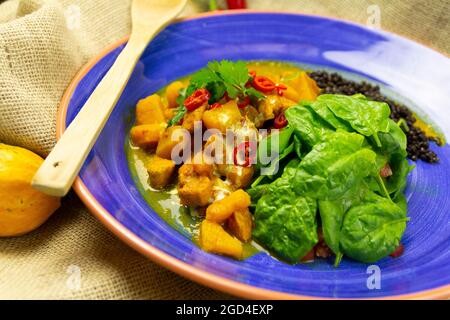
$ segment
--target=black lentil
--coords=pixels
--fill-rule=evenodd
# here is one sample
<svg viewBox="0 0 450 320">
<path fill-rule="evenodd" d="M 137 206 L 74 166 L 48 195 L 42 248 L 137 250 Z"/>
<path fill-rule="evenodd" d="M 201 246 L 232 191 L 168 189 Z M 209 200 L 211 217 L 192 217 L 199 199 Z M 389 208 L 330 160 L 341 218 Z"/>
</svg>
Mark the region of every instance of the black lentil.
<svg viewBox="0 0 450 320">
<path fill-rule="evenodd" d="M 397 122 L 403 119 L 405 125 L 401 126 L 407 137 L 407 148 L 408 156 L 411 160 L 415 161 L 419 159 L 431 163 L 435 163 L 440 160 L 437 156 L 430 148 L 430 141 L 431 141 L 441 146 L 441 139 L 433 137 L 427 137 L 425 133 L 418 127 L 414 125 L 416 120 L 411 110 L 406 106 L 390 99 L 382 94 L 378 85 L 373 85 L 365 81 L 357 82 L 346 79 L 337 73 L 332 73 L 322 70 L 310 72 L 311 78 L 315 80 L 318 86 L 322 89 L 322 93 L 331 94 L 336 94 L 353 95 L 359 93 L 363 94 L 370 99 L 376 101 L 384 102 L 388 104 L 391 110 L 391 118 Z"/>
</svg>

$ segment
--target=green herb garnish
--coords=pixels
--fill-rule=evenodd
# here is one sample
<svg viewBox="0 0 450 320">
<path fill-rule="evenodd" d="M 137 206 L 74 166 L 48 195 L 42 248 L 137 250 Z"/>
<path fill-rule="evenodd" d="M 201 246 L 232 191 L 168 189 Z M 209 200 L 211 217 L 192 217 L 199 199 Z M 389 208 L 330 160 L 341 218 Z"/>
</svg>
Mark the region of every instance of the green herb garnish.
<svg viewBox="0 0 450 320">
<path fill-rule="evenodd" d="M 226 92 L 231 99 L 248 96 L 255 101 L 265 97 L 264 95 L 252 87 L 245 87 L 250 79 L 249 72 L 245 62 L 239 61 L 234 62 L 226 60 L 221 61 L 210 61 L 207 66 L 197 72 L 191 77 L 189 86 L 185 89 L 181 90 L 177 101 L 179 105 L 176 115 L 169 122 L 169 126 L 176 124 L 183 118 L 187 111 L 183 104 L 186 98 L 188 97 L 198 89 L 205 88 L 210 92 L 211 96 L 209 103 L 212 104 L 221 100 Z"/>
</svg>

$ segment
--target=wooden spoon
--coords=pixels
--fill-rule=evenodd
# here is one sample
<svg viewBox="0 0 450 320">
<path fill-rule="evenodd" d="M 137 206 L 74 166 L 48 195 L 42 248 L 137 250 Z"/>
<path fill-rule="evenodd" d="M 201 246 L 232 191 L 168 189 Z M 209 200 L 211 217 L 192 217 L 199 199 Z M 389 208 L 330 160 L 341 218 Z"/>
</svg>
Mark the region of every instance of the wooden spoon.
<svg viewBox="0 0 450 320">
<path fill-rule="evenodd" d="M 140 57 L 150 41 L 155 36 L 179 14 L 188 0 L 134 0 L 132 6 L 132 32 L 127 44 L 110 69 L 98 85 L 76 117 L 64 133 L 35 175 L 32 181 L 32 186 L 36 189 L 53 196 L 63 196 L 67 194 L 88 154 L 92 148 L 124 89 Z"/>
</svg>

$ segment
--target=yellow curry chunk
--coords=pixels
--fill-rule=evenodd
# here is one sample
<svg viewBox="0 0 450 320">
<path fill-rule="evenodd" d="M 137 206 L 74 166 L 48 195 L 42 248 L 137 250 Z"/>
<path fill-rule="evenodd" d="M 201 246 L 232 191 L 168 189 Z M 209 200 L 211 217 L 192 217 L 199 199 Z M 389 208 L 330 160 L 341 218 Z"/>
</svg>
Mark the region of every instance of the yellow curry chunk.
<svg viewBox="0 0 450 320">
<path fill-rule="evenodd" d="M 144 149 L 156 147 L 165 129 L 166 125 L 164 122 L 160 124 L 149 124 L 139 125 L 132 128 L 130 132 L 130 136 L 133 144 Z"/>
<path fill-rule="evenodd" d="M 181 166 L 179 170 L 179 179 L 181 182 L 185 181 L 190 178 L 196 176 L 206 176 L 210 178 L 213 176 L 213 172 L 214 168 L 213 164 L 205 162 L 203 155 L 200 151 L 190 160 Z"/>
<path fill-rule="evenodd" d="M 161 189 L 165 187 L 169 184 L 173 174 L 175 170 L 175 163 L 171 160 L 164 159 L 157 156 L 153 156 L 146 164 L 146 168 L 148 172 L 149 176 L 149 182 L 152 187 L 156 189 Z"/>
<path fill-rule="evenodd" d="M 310 78 L 306 72 L 302 71 L 299 75 L 298 79 L 296 82 L 296 90 L 299 92 L 300 96 L 300 101 L 306 100 L 311 101 L 315 101 L 318 96 L 320 93 L 320 88 L 319 88 L 314 80 Z"/>
<path fill-rule="evenodd" d="M 240 210 L 234 212 L 232 216 L 227 220 L 227 225 L 232 234 L 242 241 L 247 242 L 251 237 L 252 233 L 252 229 L 253 223 L 252 216 L 248 209 Z"/>
<path fill-rule="evenodd" d="M 172 108 L 169 108 L 166 101 L 163 102 L 164 108 L 163 110 L 166 120 L 170 120 L 171 119 L 175 116 L 176 112 L 176 109 Z"/>
<path fill-rule="evenodd" d="M 290 86 L 286 86 L 287 88 L 283 93 L 283 97 L 284 97 L 295 102 L 297 102 L 301 101 L 301 96 L 297 90 Z"/>
<path fill-rule="evenodd" d="M 196 122 L 200 122 L 202 121 L 202 117 L 206 109 L 206 104 L 192 111 L 187 112 L 183 119 L 182 127 L 191 132 L 192 134 L 194 131 L 194 126 Z"/>
<path fill-rule="evenodd" d="M 285 97 L 277 95 L 268 95 L 265 99 L 261 101 L 258 107 L 258 111 L 263 115 L 264 120 L 270 120 L 275 118 L 280 112 L 285 110 L 288 108 L 297 104 L 296 102 Z"/>
<path fill-rule="evenodd" d="M 136 107 L 136 125 L 151 124 L 156 124 L 165 123 L 166 119 L 164 113 L 164 107 L 161 100 L 160 96 L 156 94 L 152 95 L 139 101 Z"/>
<path fill-rule="evenodd" d="M 169 108 L 174 108 L 178 106 L 177 101 L 176 101 L 179 95 L 179 91 L 186 86 L 180 81 L 175 81 L 168 85 L 166 91 L 166 96 Z"/>
<path fill-rule="evenodd" d="M 254 173 L 255 170 L 253 166 L 247 167 L 240 166 L 230 165 L 229 169 L 227 170 L 226 177 L 231 183 L 234 187 L 235 189 L 246 188 L 249 186 L 252 180 Z"/>
<path fill-rule="evenodd" d="M 250 121 L 253 122 L 256 128 L 262 128 L 264 124 L 264 118 L 255 107 L 254 107 L 250 105 L 240 110 L 242 115 L 246 118 L 246 121 Z"/>
<path fill-rule="evenodd" d="M 178 188 L 178 192 L 180 199 L 181 204 L 193 207 L 202 207 L 208 205 L 213 191 L 213 183 L 211 179 L 205 176 L 194 176 L 182 182 L 179 181 Z"/>
<path fill-rule="evenodd" d="M 208 205 L 213 194 L 213 183 L 212 179 L 213 171 L 213 165 L 204 163 L 202 163 L 200 158 L 200 163 L 186 163 L 181 166 L 178 172 L 178 191 L 180 198 L 180 200 L 183 205 L 187 205 L 195 207 L 202 207 Z"/>
<path fill-rule="evenodd" d="M 232 100 L 218 108 L 213 109 L 205 111 L 202 118 L 204 124 L 207 129 L 218 129 L 221 133 L 225 134 L 227 129 L 231 127 L 234 124 L 240 121 L 242 117 L 236 102 Z"/>
<path fill-rule="evenodd" d="M 201 223 L 200 230 L 200 235 L 199 242 L 202 249 L 208 252 L 226 255 L 239 259 L 241 259 L 243 254 L 243 246 L 241 242 L 233 237 L 229 234 L 217 223 L 205 220 Z"/>
<path fill-rule="evenodd" d="M 220 200 L 216 201 L 209 206 L 206 211 L 206 219 L 212 221 L 219 223 L 223 223 L 236 211 L 247 209 L 250 205 L 251 201 L 250 196 L 246 192 L 241 189 L 236 191 Z"/>
<path fill-rule="evenodd" d="M 175 146 L 179 145 L 180 151 L 190 142 L 185 136 L 185 130 L 180 126 L 172 126 L 167 128 L 162 135 L 160 140 L 157 146 L 156 153 L 157 156 L 170 160 L 172 160 L 172 151 Z"/>
</svg>

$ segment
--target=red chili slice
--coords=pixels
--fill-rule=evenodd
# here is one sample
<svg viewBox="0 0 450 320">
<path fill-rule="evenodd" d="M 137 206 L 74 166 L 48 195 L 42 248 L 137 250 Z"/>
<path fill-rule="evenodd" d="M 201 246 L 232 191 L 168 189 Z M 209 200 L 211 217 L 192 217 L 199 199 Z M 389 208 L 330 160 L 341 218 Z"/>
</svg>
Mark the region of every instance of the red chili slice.
<svg viewBox="0 0 450 320">
<path fill-rule="evenodd" d="M 249 105 L 251 101 L 249 96 L 247 96 L 242 99 L 240 98 L 239 97 L 237 102 L 238 108 L 242 109 Z"/>
<path fill-rule="evenodd" d="M 242 166 L 244 167 L 248 167 L 252 165 L 253 164 L 256 157 L 256 148 L 255 144 L 250 142 L 251 141 L 245 141 L 240 144 L 235 148 L 233 153 L 235 166 L 236 165 Z"/>
<path fill-rule="evenodd" d="M 249 71 L 249 75 L 252 79 L 253 78 L 256 76 L 256 71 L 252 70 Z"/>
<path fill-rule="evenodd" d="M 255 76 L 253 79 L 253 80 L 252 84 L 255 89 L 264 93 L 268 93 L 272 91 L 276 88 L 276 86 L 274 82 L 268 78 L 264 76 Z"/>
<path fill-rule="evenodd" d="M 192 111 L 196 109 L 204 104 L 209 100 L 211 96 L 209 91 L 206 89 L 202 88 L 197 90 L 190 96 L 184 101 L 184 105 L 188 111 Z"/>
<path fill-rule="evenodd" d="M 246 0 L 227 0 L 228 9 L 245 9 L 247 7 L 246 2 Z"/>
<path fill-rule="evenodd" d="M 390 254 L 390 256 L 394 258 L 400 257 L 404 252 L 404 248 L 403 244 L 401 244 L 394 250 L 395 251 Z"/>
<path fill-rule="evenodd" d="M 212 110 L 218 108 L 220 108 L 222 105 L 219 103 L 217 102 L 215 103 L 211 105 L 210 105 L 209 109 Z"/>
<path fill-rule="evenodd" d="M 285 112 L 281 112 L 274 120 L 274 125 L 273 125 L 275 129 L 280 129 L 286 127 L 288 124 L 288 122 L 284 113 Z"/>
<path fill-rule="evenodd" d="M 278 95 L 282 96 L 283 95 L 283 91 L 287 90 L 287 86 L 286 86 L 282 84 L 278 84 L 278 82 L 275 86 L 276 88 L 276 92 L 277 90 Z"/>
</svg>

